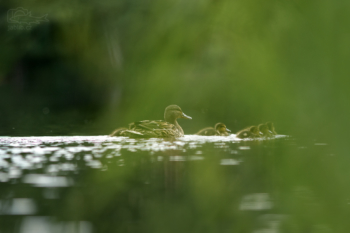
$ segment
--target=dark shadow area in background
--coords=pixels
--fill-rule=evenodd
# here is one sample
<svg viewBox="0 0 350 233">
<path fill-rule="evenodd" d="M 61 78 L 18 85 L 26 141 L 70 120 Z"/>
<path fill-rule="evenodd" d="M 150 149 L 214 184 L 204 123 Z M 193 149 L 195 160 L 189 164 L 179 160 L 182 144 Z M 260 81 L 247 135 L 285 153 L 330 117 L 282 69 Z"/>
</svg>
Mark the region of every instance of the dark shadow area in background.
<svg viewBox="0 0 350 233">
<path fill-rule="evenodd" d="M 0 135 L 6 135 L 18 136 L 27 135 L 60 135 L 91 134 L 102 133 L 88 127 L 96 119 L 98 112 L 106 101 L 106 97 L 104 93 L 85 83 L 83 73 L 77 61 L 73 58 L 68 57 L 59 50 L 59 46 L 55 42 L 59 30 L 53 22 L 40 25 L 34 26 L 32 30 L 27 31 L 23 30 L 16 32 L 4 32 L 7 33 L 13 33 L 10 43 L 11 45 L 15 44 L 14 48 L 17 53 L 7 69 L 8 73 L 1 77 L 0 90 L 0 106 L 1 110 L 0 117 Z M 3 61 L 7 58 L 3 55 Z"/>
</svg>

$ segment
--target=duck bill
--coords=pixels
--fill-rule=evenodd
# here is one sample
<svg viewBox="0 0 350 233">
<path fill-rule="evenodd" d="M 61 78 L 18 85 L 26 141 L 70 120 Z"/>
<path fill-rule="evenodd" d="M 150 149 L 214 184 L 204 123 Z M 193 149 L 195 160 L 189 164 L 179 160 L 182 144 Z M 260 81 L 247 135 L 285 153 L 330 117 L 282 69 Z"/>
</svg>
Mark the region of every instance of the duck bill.
<svg viewBox="0 0 350 233">
<path fill-rule="evenodd" d="M 190 119 L 191 119 L 193 118 L 189 116 L 184 113 L 183 112 L 181 118 Z"/>
<path fill-rule="evenodd" d="M 229 133 L 232 131 L 226 128 L 226 132 L 230 132 Z"/>
</svg>

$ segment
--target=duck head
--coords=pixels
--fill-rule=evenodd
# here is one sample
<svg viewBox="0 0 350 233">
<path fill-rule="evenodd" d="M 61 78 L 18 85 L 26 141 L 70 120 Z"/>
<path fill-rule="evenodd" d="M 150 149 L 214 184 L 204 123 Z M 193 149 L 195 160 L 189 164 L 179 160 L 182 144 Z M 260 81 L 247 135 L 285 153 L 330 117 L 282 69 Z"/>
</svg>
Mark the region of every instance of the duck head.
<svg viewBox="0 0 350 233">
<path fill-rule="evenodd" d="M 269 134 L 268 127 L 266 124 L 260 124 L 258 127 L 259 131 L 264 135 L 265 135 Z"/>
<path fill-rule="evenodd" d="M 220 132 L 221 133 L 232 132 L 228 129 L 227 129 L 225 124 L 221 123 L 217 123 L 215 126 L 215 130 Z"/>
<path fill-rule="evenodd" d="M 272 133 L 274 133 L 275 129 L 273 123 L 271 122 L 267 122 L 266 124 L 268 128 L 268 130 Z"/>
<path fill-rule="evenodd" d="M 259 135 L 259 130 L 257 126 L 253 126 L 249 128 L 250 132 L 256 135 Z"/>
<path fill-rule="evenodd" d="M 193 119 L 192 118 L 184 113 L 183 112 L 179 106 L 175 105 L 168 105 L 170 106 L 166 107 L 164 114 L 164 120 L 170 123 L 175 123 L 176 119 L 180 118 L 191 119 Z"/>
</svg>

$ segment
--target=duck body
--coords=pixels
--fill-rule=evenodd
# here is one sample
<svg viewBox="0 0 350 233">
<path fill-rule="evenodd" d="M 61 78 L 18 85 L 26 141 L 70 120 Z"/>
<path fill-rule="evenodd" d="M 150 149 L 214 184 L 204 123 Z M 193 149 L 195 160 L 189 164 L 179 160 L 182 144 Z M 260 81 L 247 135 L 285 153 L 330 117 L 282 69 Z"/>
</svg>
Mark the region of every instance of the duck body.
<svg viewBox="0 0 350 233">
<path fill-rule="evenodd" d="M 184 136 L 184 133 L 181 127 L 180 128 L 175 125 L 165 121 L 161 120 L 143 120 L 145 121 L 134 122 L 129 124 L 129 129 L 124 131 L 123 134 L 124 136 L 139 138 L 137 137 L 146 138 L 160 138 L 175 137 L 175 138 Z"/>
<path fill-rule="evenodd" d="M 254 135 L 247 129 L 243 129 L 245 130 L 242 130 L 236 133 L 236 137 L 241 139 L 250 138 L 254 138 Z"/>
<path fill-rule="evenodd" d="M 170 105 L 165 109 L 164 116 L 164 120 L 146 120 L 135 122 L 129 123 L 129 129 L 126 129 L 120 132 L 120 136 L 125 136 L 133 138 L 176 138 L 184 136 L 184 132 L 180 125 L 178 124 L 177 119 L 179 118 L 192 119 L 192 118 L 183 113 L 180 107 L 176 105 Z"/>
<path fill-rule="evenodd" d="M 260 124 L 258 127 L 258 128 L 261 133 L 263 137 L 268 138 L 272 137 L 273 135 L 274 134 L 270 132 L 268 126 L 265 124 Z"/>
<path fill-rule="evenodd" d="M 244 129 L 236 133 L 236 137 L 243 139 L 246 138 L 270 138 L 277 134 L 272 123 L 270 122 L 265 123 L 267 124 L 260 124 L 257 126 L 251 126 Z"/>
<path fill-rule="evenodd" d="M 266 124 L 268 128 L 268 129 L 273 135 L 277 135 L 277 131 L 276 133 L 274 125 L 272 122 L 267 122 Z"/>
<path fill-rule="evenodd" d="M 129 130 L 128 129 L 124 127 L 120 127 L 122 128 L 119 128 L 113 131 L 109 136 L 124 136 L 122 134 L 125 130 Z"/>
<path fill-rule="evenodd" d="M 243 139 L 246 138 L 259 138 L 261 137 L 259 132 L 258 127 L 254 126 L 249 126 L 251 127 L 248 127 L 236 133 L 236 137 Z"/>
<path fill-rule="evenodd" d="M 218 123 L 214 126 L 216 127 L 208 127 L 201 130 L 196 133 L 197 135 L 212 136 L 228 136 L 231 131 L 228 129 L 227 129 L 225 124 L 221 123 Z"/>
<path fill-rule="evenodd" d="M 208 128 L 204 128 L 199 131 L 196 133 L 197 135 L 210 136 L 214 136 L 218 134 L 218 132 L 214 129 L 216 128 L 210 127 L 206 127 Z"/>
</svg>

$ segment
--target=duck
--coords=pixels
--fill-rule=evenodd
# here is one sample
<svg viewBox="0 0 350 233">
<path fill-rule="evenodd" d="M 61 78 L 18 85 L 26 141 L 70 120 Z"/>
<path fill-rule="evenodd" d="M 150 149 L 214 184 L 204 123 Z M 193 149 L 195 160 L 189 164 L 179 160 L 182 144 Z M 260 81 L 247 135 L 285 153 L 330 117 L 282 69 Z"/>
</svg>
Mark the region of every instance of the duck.
<svg viewBox="0 0 350 233">
<path fill-rule="evenodd" d="M 251 126 L 249 127 L 248 127 L 236 133 L 236 137 L 239 138 L 243 139 L 246 138 L 259 138 L 260 136 L 259 130 L 257 126 Z"/>
<path fill-rule="evenodd" d="M 272 122 L 266 122 L 267 127 L 268 125 L 268 129 L 273 135 L 277 135 L 277 131 L 276 133 L 275 128 Z"/>
<path fill-rule="evenodd" d="M 121 133 L 126 130 L 128 130 L 128 129 L 124 127 L 119 127 L 121 128 L 118 128 L 112 132 L 109 136 L 123 136 Z"/>
<path fill-rule="evenodd" d="M 188 119 L 192 119 L 190 116 L 186 115 L 178 105 L 170 105 L 165 108 L 164 115 L 164 120 L 145 120 L 141 121 L 133 122 L 129 124 L 129 129 L 122 130 L 118 134 L 121 136 L 125 136 L 133 138 L 176 138 L 184 136 L 184 132 L 180 125 L 178 124 L 177 119 L 180 118 Z"/>
<path fill-rule="evenodd" d="M 215 124 L 215 126 L 213 127 L 208 127 L 201 130 L 196 133 L 196 135 L 214 136 L 228 136 L 231 131 L 228 129 L 227 129 L 225 124 L 218 122 L 220 123 Z"/>
<path fill-rule="evenodd" d="M 274 134 L 270 132 L 269 129 L 268 125 L 264 124 L 260 124 L 259 126 L 258 124 L 258 128 L 260 132 L 263 137 L 272 137 L 273 135 Z"/>
</svg>

